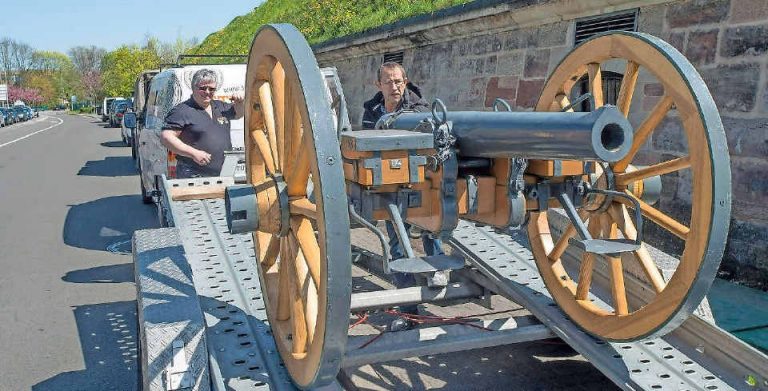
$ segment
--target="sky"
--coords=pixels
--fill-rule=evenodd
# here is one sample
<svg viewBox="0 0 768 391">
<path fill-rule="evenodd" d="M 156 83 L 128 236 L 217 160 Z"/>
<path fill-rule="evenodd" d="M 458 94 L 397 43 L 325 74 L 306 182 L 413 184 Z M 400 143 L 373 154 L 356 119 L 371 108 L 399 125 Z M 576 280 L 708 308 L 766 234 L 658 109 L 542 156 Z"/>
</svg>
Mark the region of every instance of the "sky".
<svg viewBox="0 0 768 391">
<path fill-rule="evenodd" d="M 187 40 L 196 37 L 200 43 L 208 35 L 226 26 L 234 17 L 248 13 L 264 0 L 229 0 L 223 1 L 177 0 L 15 0 L 3 3 L 0 13 L 0 38 L 7 37 L 26 44 L 37 50 L 47 50 L 65 53 L 72 47 L 94 45 L 110 51 L 124 44 L 142 45 L 150 34 L 163 42 L 175 42 L 178 37 Z"/>
</svg>

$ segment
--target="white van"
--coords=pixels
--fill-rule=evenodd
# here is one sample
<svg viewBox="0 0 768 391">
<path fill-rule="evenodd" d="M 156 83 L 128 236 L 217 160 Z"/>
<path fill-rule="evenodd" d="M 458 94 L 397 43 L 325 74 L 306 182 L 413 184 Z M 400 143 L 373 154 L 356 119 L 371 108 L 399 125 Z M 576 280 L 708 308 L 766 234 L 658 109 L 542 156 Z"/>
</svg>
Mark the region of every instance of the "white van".
<svg viewBox="0 0 768 391">
<path fill-rule="evenodd" d="M 102 121 L 105 122 L 109 121 L 111 112 L 111 105 L 113 101 L 117 100 L 126 99 L 122 97 L 105 97 L 103 101 L 101 113 L 102 117 Z"/>
<path fill-rule="evenodd" d="M 227 65 L 191 65 L 171 68 L 163 70 L 152 78 L 146 103 L 145 126 L 138 135 L 138 161 L 142 199 L 146 203 L 153 203 L 152 196 L 160 193 L 160 179 L 163 174 L 169 178 L 175 178 L 175 158 L 160 141 L 160 136 L 164 123 L 165 116 L 174 106 L 191 97 L 192 92 L 191 81 L 195 72 L 203 68 L 211 69 L 218 74 L 219 86 L 214 99 L 227 101 L 236 93 L 244 94 L 246 64 L 229 64 Z M 233 149 L 242 151 L 244 142 L 243 137 L 243 118 L 231 121 L 230 133 Z"/>
</svg>

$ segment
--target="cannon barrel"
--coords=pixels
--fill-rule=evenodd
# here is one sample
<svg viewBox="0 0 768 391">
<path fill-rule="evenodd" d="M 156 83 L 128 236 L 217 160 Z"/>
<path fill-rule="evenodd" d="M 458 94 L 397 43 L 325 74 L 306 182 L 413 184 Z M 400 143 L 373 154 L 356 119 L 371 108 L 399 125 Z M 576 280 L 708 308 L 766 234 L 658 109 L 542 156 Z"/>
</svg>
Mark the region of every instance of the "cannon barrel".
<svg viewBox="0 0 768 391">
<path fill-rule="evenodd" d="M 614 162 L 622 159 L 629 152 L 633 139 L 632 127 L 625 117 L 613 106 L 604 106 L 592 112 L 504 112 L 458 111 L 445 113 L 445 120 L 450 121 L 452 134 L 456 137 L 456 145 L 461 156 L 490 158 L 517 157 L 532 159 L 546 159 L 601 160 L 608 162 Z M 376 127 L 392 129 L 415 129 L 421 121 L 433 117 L 431 112 L 403 112 L 384 116 L 379 121 Z"/>
</svg>

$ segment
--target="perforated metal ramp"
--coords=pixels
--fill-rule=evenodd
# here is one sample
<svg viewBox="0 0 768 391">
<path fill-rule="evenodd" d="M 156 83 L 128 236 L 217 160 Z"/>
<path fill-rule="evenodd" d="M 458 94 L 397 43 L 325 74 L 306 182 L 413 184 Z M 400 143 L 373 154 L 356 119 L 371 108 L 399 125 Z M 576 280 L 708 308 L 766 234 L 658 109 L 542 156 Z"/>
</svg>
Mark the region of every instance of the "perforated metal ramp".
<svg viewBox="0 0 768 391">
<path fill-rule="evenodd" d="M 571 322 L 553 301 L 540 277 L 531 253 L 528 249 L 515 241 L 508 235 L 495 232 L 492 228 L 480 227 L 462 220 L 449 243 L 460 251 L 495 285 L 498 293 L 524 306 L 557 335 L 585 357 L 602 372 L 619 386 L 626 389 L 707 390 L 756 389 L 746 384 L 743 379 L 733 375 L 723 376 L 722 372 L 715 372 L 701 365 L 698 358 L 695 359 L 664 339 L 656 339 L 632 343 L 607 343 L 588 335 Z M 705 351 L 705 346 L 696 346 L 695 350 Z"/>
<path fill-rule="evenodd" d="M 478 277 L 496 292 L 524 306 L 554 333 L 580 353 L 616 384 L 625 389 L 724 390 L 737 389 L 754 390 L 763 385 L 768 361 L 764 355 L 749 349 L 713 326 L 694 320 L 665 338 L 635 343 L 606 343 L 583 332 L 570 321 L 551 299 L 541 280 L 530 252 L 508 235 L 462 221 L 449 243 L 464 254 L 479 271 Z M 205 344 L 207 348 L 212 388 L 216 390 L 290 390 L 295 389 L 282 365 L 271 334 L 260 289 L 251 235 L 232 235 L 227 233 L 223 199 L 173 201 L 167 206 L 179 233 L 178 239 L 172 238 L 168 254 L 159 254 L 179 262 L 178 254 L 188 262 L 205 324 Z M 171 230 L 146 230 L 147 250 L 155 249 L 152 238 L 163 237 Z M 744 382 L 746 374 L 754 374 L 757 379 L 757 388 Z M 326 389 L 342 389 L 337 381 Z"/>
</svg>

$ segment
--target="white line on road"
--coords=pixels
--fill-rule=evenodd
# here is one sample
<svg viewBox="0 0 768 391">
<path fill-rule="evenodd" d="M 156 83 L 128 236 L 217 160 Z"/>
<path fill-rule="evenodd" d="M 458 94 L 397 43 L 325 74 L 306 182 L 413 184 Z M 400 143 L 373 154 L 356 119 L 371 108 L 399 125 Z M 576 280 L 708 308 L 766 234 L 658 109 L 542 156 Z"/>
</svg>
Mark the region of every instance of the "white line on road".
<svg viewBox="0 0 768 391">
<path fill-rule="evenodd" d="M 62 124 L 63 120 L 59 118 L 53 117 L 49 117 L 54 119 L 59 121 L 59 122 L 53 125 L 48 127 L 31 133 L 0 145 L 0 148 L 7 146 L 16 142 L 27 138 L 39 133 L 46 131 L 55 127 Z"/>
</svg>

